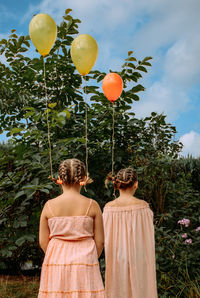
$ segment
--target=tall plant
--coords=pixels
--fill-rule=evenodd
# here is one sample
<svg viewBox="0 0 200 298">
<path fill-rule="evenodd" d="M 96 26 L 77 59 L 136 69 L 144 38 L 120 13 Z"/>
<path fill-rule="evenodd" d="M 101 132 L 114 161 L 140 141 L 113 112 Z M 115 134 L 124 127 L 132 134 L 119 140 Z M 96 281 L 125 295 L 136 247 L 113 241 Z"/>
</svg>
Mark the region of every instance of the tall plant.
<svg viewBox="0 0 200 298">
<path fill-rule="evenodd" d="M 8 148 L 3 145 L 0 149 L 0 190 L 1 194 L 0 209 L 0 262 L 17 269 L 27 260 L 31 258 L 36 264 L 40 264 L 41 260 L 38 256 L 38 227 L 40 213 L 45 201 L 55 196 L 61 191 L 48 179 L 49 173 L 49 151 L 47 139 L 46 108 L 43 74 L 42 58 L 32 58 L 28 56 L 30 45 L 28 36 L 18 36 L 13 29 L 9 38 L 0 41 L 0 53 L 6 56 L 6 64 L 0 63 L 0 111 L 1 131 L 7 131 L 7 135 L 10 139 Z M 95 182 L 87 191 L 86 195 L 98 200 L 101 205 L 112 198 L 112 189 L 105 190 L 103 183 L 106 175 L 111 169 L 112 121 L 112 110 L 110 102 L 106 99 L 100 88 L 99 83 L 103 80 L 105 73 L 95 70 L 85 77 L 89 82 L 83 92 L 83 84 L 81 76 L 76 72 L 70 56 L 70 47 L 74 35 L 78 33 L 78 25 L 81 21 L 71 17 L 69 8 L 63 17 L 63 21 L 58 28 L 58 37 L 46 61 L 47 93 L 50 101 L 48 108 L 54 173 L 56 177 L 57 167 L 61 159 L 76 157 L 85 161 L 85 108 L 84 103 L 85 91 L 90 101 L 88 105 L 89 165 L 89 171 Z M 139 100 L 139 92 L 146 90 L 139 82 L 142 78 L 142 74 L 147 72 L 147 68 L 151 66 L 150 61 L 151 57 L 146 57 L 141 60 L 137 60 L 130 51 L 119 73 L 124 83 L 124 89 L 120 99 L 115 104 L 115 172 L 122 167 L 133 166 L 144 175 L 144 185 L 146 192 L 141 193 L 142 197 L 151 203 L 152 207 L 158 212 L 164 210 L 166 186 L 160 187 L 158 181 L 155 181 L 154 190 L 146 183 L 151 175 L 159 175 L 161 180 L 165 178 L 165 173 L 160 175 L 161 169 L 158 164 L 166 155 L 175 159 L 182 146 L 174 140 L 175 128 L 165 122 L 165 116 L 152 113 L 150 117 L 143 119 L 136 119 L 134 112 L 134 102 Z M 163 199 L 161 204 L 159 200 L 160 191 Z M 157 162 L 155 174 L 153 162 Z"/>
</svg>

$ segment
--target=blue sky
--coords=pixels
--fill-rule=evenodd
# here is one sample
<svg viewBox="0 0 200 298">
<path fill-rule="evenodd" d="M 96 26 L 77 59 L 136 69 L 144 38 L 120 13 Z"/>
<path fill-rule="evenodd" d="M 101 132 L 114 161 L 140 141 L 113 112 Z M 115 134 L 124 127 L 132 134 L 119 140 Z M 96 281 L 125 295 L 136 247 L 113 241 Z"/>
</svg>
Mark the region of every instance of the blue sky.
<svg viewBox="0 0 200 298">
<path fill-rule="evenodd" d="M 100 70 L 107 72 L 111 69 L 118 70 L 126 57 L 129 50 L 133 50 L 137 58 L 141 59 L 147 56 L 153 56 L 152 65 L 142 82 L 146 88 L 146 92 L 140 95 L 141 100 L 133 104 L 133 109 L 137 117 L 144 117 L 154 111 L 167 114 L 167 120 L 177 127 L 177 136 L 184 144 L 183 154 L 200 155 L 200 61 L 199 57 L 200 41 L 200 0 L 194 0 L 88 0 L 36 0 L 32 1 L 28 0 L 15 1 L 11 0 L 1 0 L 0 7 L 0 38 L 8 36 L 11 29 L 17 29 L 18 34 L 28 34 L 28 26 L 33 14 L 41 12 L 50 14 L 59 25 L 66 8 L 72 8 L 72 16 L 81 19 L 80 33 L 88 33 L 95 38 L 99 46 L 99 55 L 95 67 Z M 0 57 L 0 61 L 4 61 L 4 57 Z"/>
</svg>

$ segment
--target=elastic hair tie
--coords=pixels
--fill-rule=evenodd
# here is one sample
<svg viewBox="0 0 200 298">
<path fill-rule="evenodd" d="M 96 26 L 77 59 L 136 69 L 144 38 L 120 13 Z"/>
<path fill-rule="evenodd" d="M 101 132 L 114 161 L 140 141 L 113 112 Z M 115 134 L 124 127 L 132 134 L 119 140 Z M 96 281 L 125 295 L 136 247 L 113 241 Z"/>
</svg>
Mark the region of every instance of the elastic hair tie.
<svg viewBox="0 0 200 298">
<path fill-rule="evenodd" d="M 62 185 L 63 183 L 63 182 L 59 176 L 59 179 L 57 180 L 56 181 L 57 184 Z"/>
</svg>

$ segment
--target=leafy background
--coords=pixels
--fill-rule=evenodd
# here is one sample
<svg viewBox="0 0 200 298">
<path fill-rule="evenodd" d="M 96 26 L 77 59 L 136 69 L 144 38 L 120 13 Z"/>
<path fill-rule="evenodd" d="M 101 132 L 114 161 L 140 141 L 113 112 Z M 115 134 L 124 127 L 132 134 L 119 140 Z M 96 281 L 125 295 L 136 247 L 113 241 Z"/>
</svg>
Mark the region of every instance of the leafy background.
<svg viewBox="0 0 200 298">
<path fill-rule="evenodd" d="M 200 163 L 199 159 L 187 158 L 178 158 L 183 145 L 176 140 L 176 128 L 166 121 L 166 115 L 154 113 L 143 119 L 136 119 L 134 112 L 134 102 L 140 100 L 139 93 L 146 90 L 140 82 L 151 65 L 151 56 L 140 60 L 135 58 L 130 50 L 119 73 L 125 83 L 121 97 L 115 104 L 115 172 L 123 167 L 133 166 L 139 174 L 139 188 L 136 196 L 149 202 L 154 212 L 156 243 L 157 274 L 159 297 L 199 297 L 200 293 L 199 281 L 200 277 L 199 263 L 200 259 L 199 245 L 200 235 L 196 228 L 200 226 L 199 205 L 200 192 L 199 185 L 200 177 L 199 173 Z M 0 63 L 0 110 L 1 132 L 7 132 L 8 142 L 0 144 L 0 190 L 1 194 L 0 207 L 0 267 L 9 271 L 19 273 L 23 264 L 31 260 L 34 265 L 41 266 L 43 255 L 38 246 L 38 229 L 40 213 L 45 202 L 60 193 L 60 189 L 49 180 L 49 151 L 47 137 L 47 110 L 45 97 L 42 58 L 31 58 L 27 55 L 30 45 L 29 36 L 18 36 L 13 29 L 9 38 L 0 40 L 0 53 L 5 55 L 7 63 Z M 101 91 L 100 84 L 106 74 L 94 69 L 84 79 L 76 72 L 70 56 L 70 47 L 74 35 L 78 33 L 78 27 L 80 20 L 72 18 L 68 9 L 63 17 L 63 21 L 58 28 L 58 37 L 46 61 L 46 73 L 50 135 L 52 146 L 53 172 L 56 177 L 58 164 L 64 159 L 74 157 L 85 160 L 85 107 L 84 100 L 87 95 L 89 148 L 89 172 L 94 181 L 83 194 L 98 201 L 102 208 L 114 196 L 111 185 L 107 190 L 104 186 L 104 180 L 111 168 L 112 124 L 112 106 Z M 189 227 L 181 226 L 177 221 L 183 218 L 191 219 Z M 192 243 L 186 244 L 182 233 L 187 233 Z M 104 260 L 102 255 L 101 264 L 104 271 Z"/>
</svg>

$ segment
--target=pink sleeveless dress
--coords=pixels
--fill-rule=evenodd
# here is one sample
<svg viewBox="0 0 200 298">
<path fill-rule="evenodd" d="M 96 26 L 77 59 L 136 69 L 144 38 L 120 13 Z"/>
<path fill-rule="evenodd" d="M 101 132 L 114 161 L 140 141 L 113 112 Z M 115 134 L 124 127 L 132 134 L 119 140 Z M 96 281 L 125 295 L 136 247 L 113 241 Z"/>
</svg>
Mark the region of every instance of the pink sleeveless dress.
<svg viewBox="0 0 200 298">
<path fill-rule="evenodd" d="M 149 207 L 148 203 L 142 201 L 141 204 L 130 206 L 118 207 L 106 206 L 103 213 L 105 240 L 105 256 L 106 262 L 105 285 L 106 294 L 108 298 L 157 298 L 156 274 L 155 259 L 155 244 L 154 237 L 153 214 Z"/>
<path fill-rule="evenodd" d="M 41 273 L 39 294 L 39 298 L 62 298 L 66 297 L 79 298 L 87 298 L 91 297 L 100 298 L 105 297 L 104 288 L 99 267 L 98 257 L 95 243 L 93 237 L 93 218 L 87 215 L 89 207 L 85 216 L 71 216 L 53 217 L 48 220 L 48 223 L 50 231 L 50 240 L 46 251 Z M 90 207 L 92 200 L 90 200 Z"/>
</svg>

